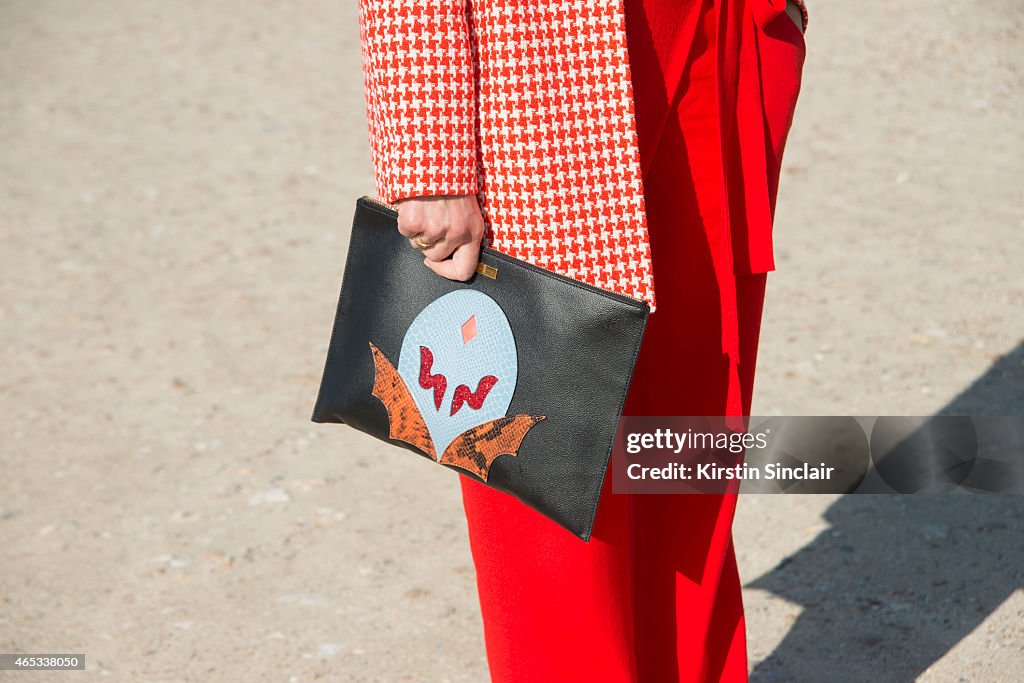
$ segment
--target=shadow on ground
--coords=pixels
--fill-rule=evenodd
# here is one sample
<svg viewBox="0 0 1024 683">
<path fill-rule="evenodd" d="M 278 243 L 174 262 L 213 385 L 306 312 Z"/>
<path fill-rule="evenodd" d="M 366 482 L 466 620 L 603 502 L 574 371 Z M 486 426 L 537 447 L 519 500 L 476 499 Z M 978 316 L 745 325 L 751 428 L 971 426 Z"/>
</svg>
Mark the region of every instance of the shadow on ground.
<svg viewBox="0 0 1024 683">
<path fill-rule="evenodd" d="M 882 495 L 847 495 L 832 505 L 824 516 L 832 527 L 747 587 L 767 590 L 804 609 L 776 650 L 751 673 L 751 683 L 776 683 L 780 681 L 820 681 L 825 671 L 831 680 L 849 682 L 912 681 L 974 630 L 1016 590 L 1024 586 L 1024 494 L 959 495 L 946 494 Z M 1024 415 L 1024 342 L 1002 358 L 937 414 L 942 415 Z"/>
</svg>

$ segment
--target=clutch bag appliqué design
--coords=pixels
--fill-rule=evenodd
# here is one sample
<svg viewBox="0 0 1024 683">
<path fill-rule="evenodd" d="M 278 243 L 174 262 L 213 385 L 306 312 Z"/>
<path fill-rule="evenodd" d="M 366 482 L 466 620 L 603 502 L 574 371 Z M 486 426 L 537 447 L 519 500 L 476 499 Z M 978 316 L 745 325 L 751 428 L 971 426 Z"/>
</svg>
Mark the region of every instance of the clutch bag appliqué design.
<svg viewBox="0 0 1024 683">
<path fill-rule="evenodd" d="M 599 288 L 483 246 L 475 274 L 466 280 L 450 280 L 432 272 L 398 229 L 398 210 L 366 196 L 356 201 L 342 281 L 322 375 L 311 417 L 314 422 L 343 424 L 516 498 L 585 541 L 590 539 L 613 445 L 650 309 L 646 302 Z M 387 471 L 372 469 L 364 475 L 364 486 L 375 487 Z M 545 219 L 554 226 L 564 219 L 553 214 Z"/>
<path fill-rule="evenodd" d="M 466 469 L 486 481 L 491 464 L 500 455 L 516 456 L 524 436 L 546 416 L 525 414 L 507 415 L 517 383 L 518 367 L 515 339 L 505 313 L 491 297 L 473 290 L 460 290 L 443 295 L 426 306 L 411 323 L 404 337 L 397 368 L 373 342 L 369 342 L 375 369 L 373 393 L 384 405 L 388 412 L 390 437 L 413 445 L 440 463 Z"/>
</svg>

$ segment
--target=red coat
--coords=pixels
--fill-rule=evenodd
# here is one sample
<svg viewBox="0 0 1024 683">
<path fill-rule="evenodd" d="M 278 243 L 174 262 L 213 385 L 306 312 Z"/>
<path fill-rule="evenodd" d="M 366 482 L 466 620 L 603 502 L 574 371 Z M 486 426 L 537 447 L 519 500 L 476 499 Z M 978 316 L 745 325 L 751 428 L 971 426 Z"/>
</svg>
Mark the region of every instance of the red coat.
<svg viewBox="0 0 1024 683">
<path fill-rule="evenodd" d="M 673 92 L 680 82 L 679 70 L 673 71 L 672 51 L 682 34 L 674 24 L 651 27 L 660 62 L 634 77 L 638 57 L 628 52 L 623 0 L 540 0 L 528 3 L 509 0 L 358 0 L 370 142 L 378 196 L 387 203 L 410 196 L 478 194 L 487 227 L 484 245 L 580 280 L 656 304 L 644 203 L 643 172 L 651 160 L 641 158 L 633 102 L 633 79 L 663 73 L 665 92 Z M 763 90 L 756 49 L 757 31 L 785 9 L 785 0 L 739 0 L 729 3 L 719 74 L 723 180 L 732 210 L 728 258 L 740 273 L 772 270 L 770 185 L 778 180 L 773 149 L 780 149 L 789 125 L 768 131 L 762 108 L 771 94 Z M 640 122 L 656 137 L 657 115 Z M 686 54 L 674 62 L 681 69 Z"/>
</svg>

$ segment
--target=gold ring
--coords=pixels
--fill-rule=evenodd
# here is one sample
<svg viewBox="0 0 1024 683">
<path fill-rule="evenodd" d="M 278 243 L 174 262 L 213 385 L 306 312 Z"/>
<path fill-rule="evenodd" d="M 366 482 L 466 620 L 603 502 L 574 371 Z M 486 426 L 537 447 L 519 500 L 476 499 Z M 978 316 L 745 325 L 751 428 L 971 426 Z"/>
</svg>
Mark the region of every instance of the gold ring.
<svg viewBox="0 0 1024 683">
<path fill-rule="evenodd" d="M 422 250 L 429 248 L 434 245 L 425 243 L 418 236 L 411 239 L 415 247 L 416 248 Z"/>
</svg>

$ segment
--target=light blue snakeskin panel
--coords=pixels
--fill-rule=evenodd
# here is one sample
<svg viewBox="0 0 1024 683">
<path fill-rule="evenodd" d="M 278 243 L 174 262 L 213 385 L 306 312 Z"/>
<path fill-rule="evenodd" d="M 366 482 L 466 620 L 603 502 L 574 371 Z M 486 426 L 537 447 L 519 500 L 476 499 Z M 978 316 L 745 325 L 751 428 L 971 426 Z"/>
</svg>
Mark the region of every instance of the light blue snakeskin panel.
<svg viewBox="0 0 1024 683">
<path fill-rule="evenodd" d="M 433 301 L 420 312 L 409 327 L 404 338 L 397 369 L 410 391 L 430 432 L 438 459 L 457 436 L 468 429 L 506 415 L 514 393 L 518 371 L 516 343 L 506 315 L 492 298 L 474 290 L 465 289 L 449 293 Z M 450 415 L 455 389 L 462 383 L 475 393 L 481 378 L 490 374 L 498 378 L 479 409 L 474 409 L 466 402 L 454 415 Z M 434 390 L 420 386 L 421 346 L 428 347 L 434 356 L 430 374 L 443 374 L 448 381 L 440 408 L 435 407 Z"/>
</svg>

